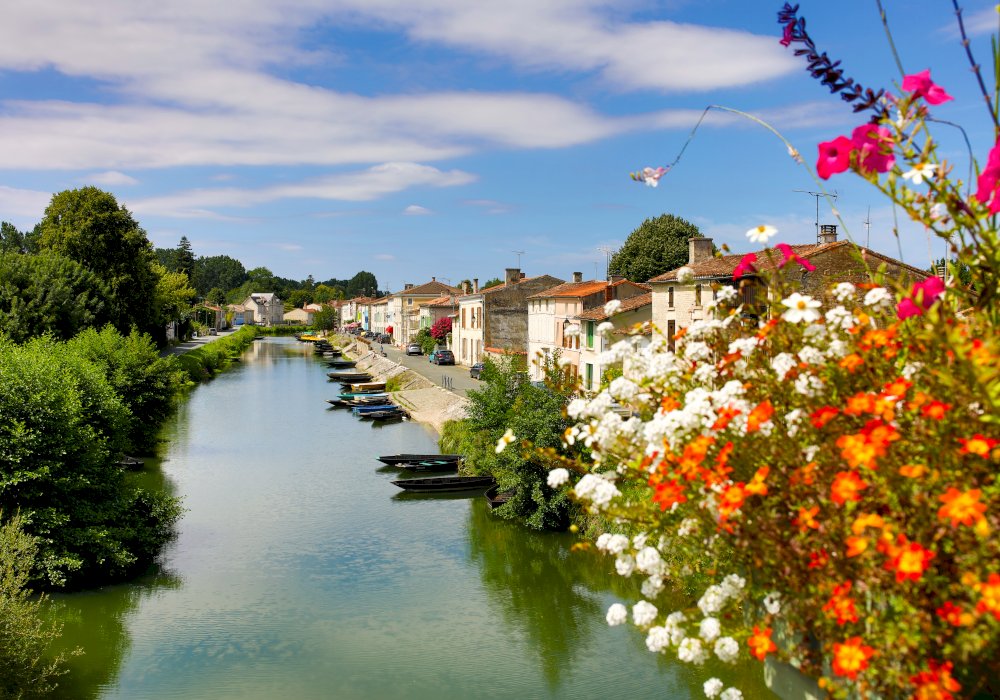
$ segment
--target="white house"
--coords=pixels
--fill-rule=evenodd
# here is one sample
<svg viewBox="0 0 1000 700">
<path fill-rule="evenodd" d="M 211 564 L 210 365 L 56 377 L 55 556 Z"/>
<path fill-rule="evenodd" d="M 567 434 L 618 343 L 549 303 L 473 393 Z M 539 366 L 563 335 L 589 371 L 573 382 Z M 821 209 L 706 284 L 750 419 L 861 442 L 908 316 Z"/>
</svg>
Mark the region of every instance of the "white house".
<svg viewBox="0 0 1000 700">
<path fill-rule="evenodd" d="M 622 300 L 616 313 L 610 315 L 606 313 L 603 305 L 581 313 L 575 319 L 580 328 L 580 342 L 579 361 L 581 384 L 584 391 L 595 391 L 600 390 L 605 371 L 612 368 L 601 363 L 600 355 L 614 344 L 636 329 L 641 329 L 642 336 L 648 336 L 651 331 L 652 307 L 652 291 Z M 610 323 L 613 327 L 609 335 L 605 335 L 597 330 L 604 323 Z"/>
<path fill-rule="evenodd" d="M 242 304 L 244 311 L 244 323 L 268 326 L 279 325 L 283 322 L 284 309 L 282 300 L 275 293 L 253 293 Z"/>
</svg>

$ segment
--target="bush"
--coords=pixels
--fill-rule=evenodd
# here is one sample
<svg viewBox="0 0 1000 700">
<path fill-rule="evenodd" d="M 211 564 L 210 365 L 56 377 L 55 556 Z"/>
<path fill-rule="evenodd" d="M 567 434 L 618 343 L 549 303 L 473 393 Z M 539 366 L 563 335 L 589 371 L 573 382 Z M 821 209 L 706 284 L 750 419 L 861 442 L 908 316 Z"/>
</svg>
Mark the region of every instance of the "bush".
<svg viewBox="0 0 1000 700">
<path fill-rule="evenodd" d="M 191 382 L 197 383 L 210 378 L 222 369 L 229 365 L 232 359 L 249 346 L 255 337 L 260 334 L 258 328 L 250 326 L 244 326 L 234 334 L 211 342 L 177 356 L 179 364 L 186 373 Z"/>
</svg>

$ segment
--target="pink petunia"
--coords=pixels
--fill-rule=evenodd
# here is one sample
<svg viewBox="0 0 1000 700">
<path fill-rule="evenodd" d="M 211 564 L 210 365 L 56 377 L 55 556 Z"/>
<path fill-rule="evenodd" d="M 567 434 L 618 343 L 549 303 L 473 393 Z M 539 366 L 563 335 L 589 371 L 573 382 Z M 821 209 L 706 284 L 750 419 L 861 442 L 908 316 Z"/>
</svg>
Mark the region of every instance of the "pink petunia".
<svg viewBox="0 0 1000 700">
<path fill-rule="evenodd" d="M 827 179 L 832 175 L 846 171 L 850 166 L 850 157 L 855 147 L 854 143 L 845 136 L 839 136 L 832 141 L 820 143 L 818 147 L 819 151 L 819 156 L 816 167 L 818 175 L 823 179 Z"/>
<path fill-rule="evenodd" d="M 784 243 L 780 243 L 775 246 L 781 253 L 784 260 L 778 265 L 779 269 L 784 267 L 789 263 L 793 262 L 797 263 L 807 271 L 813 271 L 816 269 L 814 265 L 794 252 L 790 245 Z"/>
<path fill-rule="evenodd" d="M 1000 186 L 1000 139 L 998 141 L 988 155 L 987 164 L 978 177 L 978 188 L 975 196 L 976 200 L 983 204 L 988 204 L 990 214 L 1000 213 L 1000 197 L 998 197 L 998 186 Z"/>
<path fill-rule="evenodd" d="M 897 315 L 900 320 L 903 320 L 913 316 L 917 316 L 922 315 L 924 310 L 914 302 L 911 298 L 908 297 L 901 300 L 897 305 Z"/>
<path fill-rule="evenodd" d="M 929 69 L 916 74 L 905 76 L 902 85 L 903 90 L 913 93 L 913 97 L 923 97 L 930 105 L 937 105 L 954 99 L 943 88 L 932 82 Z"/>
<path fill-rule="evenodd" d="M 738 279 L 745 274 L 758 272 L 757 271 L 753 263 L 758 259 L 754 253 L 749 253 L 741 258 L 733 273 L 733 280 Z"/>
<path fill-rule="evenodd" d="M 851 140 L 858 152 L 858 167 L 863 172 L 869 172 L 873 171 L 881 173 L 890 171 L 894 164 L 893 148 L 894 144 L 890 129 L 869 123 L 853 129 Z"/>
<path fill-rule="evenodd" d="M 919 299 L 924 309 L 928 309 L 941 295 L 945 289 L 944 282 L 938 277 L 934 276 L 926 278 L 923 282 L 915 283 L 912 288 L 911 295 L 914 299 Z"/>
<path fill-rule="evenodd" d="M 787 23 L 784 27 L 783 36 L 779 43 L 783 46 L 787 47 L 793 42 L 793 31 L 796 23 L 795 19 Z"/>
</svg>

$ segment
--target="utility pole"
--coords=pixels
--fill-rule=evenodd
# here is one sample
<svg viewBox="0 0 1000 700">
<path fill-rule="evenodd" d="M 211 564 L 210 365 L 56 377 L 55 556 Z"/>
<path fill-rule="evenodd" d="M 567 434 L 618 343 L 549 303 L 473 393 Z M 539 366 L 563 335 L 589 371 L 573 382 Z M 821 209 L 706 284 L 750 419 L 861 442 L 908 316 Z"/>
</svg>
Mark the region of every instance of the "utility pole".
<svg viewBox="0 0 1000 700">
<path fill-rule="evenodd" d="M 816 198 L 815 230 L 816 242 L 820 243 L 819 213 L 819 203 L 820 197 L 831 197 L 835 200 L 839 197 L 836 191 L 832 194 L 802 190 L 792 190 L 795 192 L 805 193 Z"/>
</svg>

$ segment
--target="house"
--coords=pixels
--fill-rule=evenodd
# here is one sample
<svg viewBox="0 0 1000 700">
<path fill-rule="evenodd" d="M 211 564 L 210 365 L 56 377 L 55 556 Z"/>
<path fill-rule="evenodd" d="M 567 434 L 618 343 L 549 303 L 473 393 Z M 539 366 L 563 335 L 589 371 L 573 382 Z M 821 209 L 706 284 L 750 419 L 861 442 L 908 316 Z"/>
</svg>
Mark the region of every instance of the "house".
<svg viewBox="0 0 1000 700">
<path fill-rule="evenodd" d="M 438 281 L 433 276 L 431 281 L 418 286 L 408 283 L 404 284 L 404 289 L 393 296 L 399 299 L 400 316 L 395 319 L 399 328 L 393 327 L 399 332 L 393 334 L 396 344 L 404 345 L 412 340 L 419 330 L 419 319 L 420 307 L 447 294 L 454 295 L 461 295 L 461 290 Z"/>
<path fill-rule="evenodd" d="M 648 283 L 653 289 L 652 318 L 654 330 L 666 336 L 670 345 L 679 330 L 708 316 L 707 302 L 715 296 L 711 285 L 736 287 L 745 315 L 753 317 L 766 314 L 767 292 L 764 280 L 756 274 L 745 274 L 734 283 L 733 274 L 745 254 L 712 256 L 712 238 L 691 238 L 689 242 L 689 259 L 686 267 L 691 269 L 694 278 L 683 284 L 678 281 L 678 268 L 650 279 Z M 877 252 L 845 240 L 837 240 L 836 225 L 823 225 L 818 243 L 791 246 L 794 253 L 816 267 L 812 272 L 796 264 L 785 267 L 786 278 L 800 284 L 801 293 L 818 298 L 824 297 L 836 282 L 867 283 L 872 281 L 865 264 L 873 270 L 883 266 L 889 278 L 918 281 L 927 277 L 929 273 Z M 783 259 L 778 250 L 756 251 L 757 261 L 754 265 L 761 271 L 774 270 L 775 262 Z"/>
<path fill-rule="evenodd" d="M 643 335 L 648 337 L 651 332 L 652 306 L 652 291 L 623 299 L 615 314 L 608 314 L 603 305 L 580 313 L 575 319 L 580 329 L 580 356 L 579 361 L 581 385 L 585 391 L 595 391 L 600 390 L 606 370 L 623 368 L 619 365 L 614 368 L 603 364 L 599 357 L 614 343 L 637 328 L 641 328 Z M 613 328 L 607 336 L 598 330 L 603 323 L 610 323 Z M 616 281 L 616 277 L 612 275 L 612 281 Z"/>
<path fill-rule="evenodd" d="M 455 324 L 454 322 L 458 314 L 458 301 L 461 297 L 454 294 L 447 294 L 432 300 L 420 306 L 418 314 L 419 329 L 427 329 L 428 331 L 439 321 L 444 318 L 451 318 L 453 329 Z M 454 329 L 452 333 L 454 335 Z"/>
<path fill-rule="evenodd" d="M 618 278 L 613 281 L 595 280 L 583 281 L 581 272 L 573 272 L 573 282 L 561 284 L 528 297 L 528 335 L 527 350 L 529 362 L 529 374 L 533 380 L 541 380 L 544 374 L 544 359 L 553 357 L 558 349 L 560 362 L 571 377 L 578 377 L 580 369 L 580 327 L 578 319 L 582 313 L 603 306 L 612 299 L 623 301 L 650 292 L 649 286 Z"/>
<path fill-rule="evenodd" d="M 528 349 L 528 297 L 564 283 L 564 280 L 547 275 L 528 277 L 517 268 L 506 268 L 504 283 L 485 289 L 479 290 L 478 280 L 473 280 L 472 293 L 458 298 L 458 316 L 453 327 L 453 348 L 459 364 L 470 366 L 483 360 L 485 355 L 513 353 L 526 356 Z"/>
<path fill-rule="evenodd" d="M 379 334 L 387 334 L 391 335 L 393 329 L 388 319 L 389 301 L 389 296 L 373 299 L 369 305 L 369 318 L 370 326 L 369 330 Z"/>
<path fill-rule="evenodd" d="M 362 330 L 369 330 L 370 322 L 370 304 L 372 300 L 368 297 L 364 296 L 358 296 L 344 302 L 341 308 L 341 323 L 343 328 L 359 328 Z"/>
<path fill-rule="evenodd" d="M 283 323 L 290 325 L 304 325 L 309 326 L 313 325 L 314 315 L 315 311 L 307 307 L 302 308 L 295 308 L 283 314 Z"/>
<path fill-rule="evenodd" d="M 282 300 L 275 293 L 253 293 L 242 302 L 244 310 L 244 323 L 267 326 L 278 325 L 283 322 L 284 309 Z"/>
</svg>

